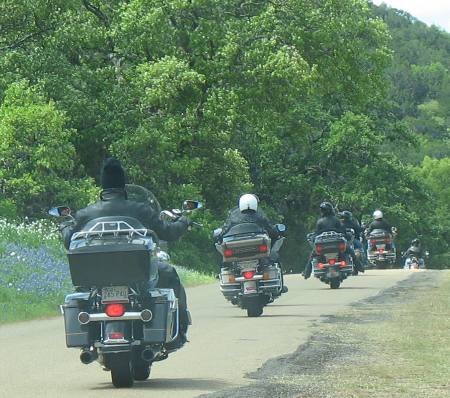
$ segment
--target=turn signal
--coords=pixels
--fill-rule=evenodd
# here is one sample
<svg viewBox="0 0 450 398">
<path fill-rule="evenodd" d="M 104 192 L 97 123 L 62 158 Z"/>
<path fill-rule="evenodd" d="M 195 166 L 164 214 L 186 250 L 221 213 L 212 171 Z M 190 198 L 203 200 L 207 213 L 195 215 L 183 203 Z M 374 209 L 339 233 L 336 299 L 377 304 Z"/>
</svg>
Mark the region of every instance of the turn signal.
<svg viewBox="0 0 450 398">
<path fill-rule="evenodd" d="M 223 253 L 224 257 L 232 257 L 234 253 L 232 249 L 225 249 Z"/>
<path fill-rule="evenodd" d="M 106 308 L 106 314 L 110 317 L 118 317 L 122 316 L 125 312 L 125 306 L 122 304 L 109 304 Z"/>
<path fill-rule="evenodd" d="M 245 271 L 247 272 L 243 272 L 243 275 L 245 279 L 252 279 L 255 274 L 255 272 L 249 271 Z"/>
<path fill-rule="evenodd" d="M 347 265 L 345 261 L 341 261 L 340 264 L 341 267 L 345 267 Z"/>
<path fill-rule="evenodd" d="M 259 251 L 260 253 L 264 253 L 268 252 L 268 246 L 266 245 L 260 245 L 259 247 Z"/>
<path fill-rule="evenodd" d="M 318 263 L 318 268 L 320 269 L 324 269 L 325 267 L 326 266 L 322 263 Z"/>
</svg>

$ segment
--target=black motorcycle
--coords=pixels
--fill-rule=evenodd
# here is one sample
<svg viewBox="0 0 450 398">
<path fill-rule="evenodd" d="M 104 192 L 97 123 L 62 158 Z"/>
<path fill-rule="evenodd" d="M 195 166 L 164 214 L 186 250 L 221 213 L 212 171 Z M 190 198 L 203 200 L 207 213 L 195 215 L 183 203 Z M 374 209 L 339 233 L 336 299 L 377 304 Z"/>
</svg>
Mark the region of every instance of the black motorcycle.
<svg viewBox="0 0 450 398">
<path fill-rule="evenodd" d="M 132 387 L 134 380 L 145 380 L 149 377 L 151 365 L 155 362 L 163 360 L 182 346 L 178 338 L 180 330 L 178 301 L 172 289 L 155 288 L 158 278 L 158 269 L 153 260 L 157 256 L 158 238 L 154 232 L 145 228 L 136 218 L 115 216 L 98 218 L 91 221 L 80 231 L 73 234 L 68 252 L 70 274 L 76 292 L 66 296 L 64 305 L 61 306 L 64 317 L 67 347 L 81 347 L 80 361 L 86 365 L 96 360 L 107 370 L 111 371 L 112 384 L 116 387 Z M 50 215 L 70 217 L 71 210 L 67 207 L 56 207 L 49 211 Z M 185 201 L 183 207 L 186 212 L 202 206 L 195 201 Z M 176 212 L 171 215 L 176 219 Z"/>
<path fill-rule="evenodd" d="M 313 234 L 308 234 L 308 240 L 314 248 L 314 252 L 312 260 L 313 272 L 314 276 L 323 282 L 329 285 L 331 289 L 338 289 L 343 281 L 354 272 L 354 267 L 352 259 L 347 250 L 348 241 L 344 235 L 336 232 L 330 231 L 316 236 Z"/>
<path fill-rule="evenodd" d="M 251 223 L 242 223 L 231 228 L 216 244 L 217 251 L 222 254 L 223 265 L 219 276 L 221 292 L 228 301 L 246 310 L 249 317 L 257 317 L 262 315 L 264 306 L 272 302 L 284 292 L 282 272 L 279 256 L 279 251 L 284 241 L 284 237 L 279 238 L 272 244 L 270 237 L 259 225 Z M 280 234 L 286 230 L 283 224 L 277 224 L 276 228 Z M 214 233 L 215 240 L 221 235 L 222 230 L 218 228 Z"/>
</svg>

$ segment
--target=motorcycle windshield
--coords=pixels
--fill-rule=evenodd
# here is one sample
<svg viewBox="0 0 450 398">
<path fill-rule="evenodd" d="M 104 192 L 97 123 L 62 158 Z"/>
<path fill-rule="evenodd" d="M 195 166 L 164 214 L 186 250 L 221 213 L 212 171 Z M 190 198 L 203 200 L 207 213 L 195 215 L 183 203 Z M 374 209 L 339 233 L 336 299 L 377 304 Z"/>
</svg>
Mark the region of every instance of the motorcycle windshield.
<svg viewBox="0 0 450 398">
<path fill-rule="evenodd" d="M 154 194 L 149 190 L 139 185 L 133 184 L 126 184 L 126 188 L 128 199 L 138 202 L 142 202 L 150 205 L 153 210 L 158 214 L 161 212 L 161 208 L 160 204 Z"/>
</svg>

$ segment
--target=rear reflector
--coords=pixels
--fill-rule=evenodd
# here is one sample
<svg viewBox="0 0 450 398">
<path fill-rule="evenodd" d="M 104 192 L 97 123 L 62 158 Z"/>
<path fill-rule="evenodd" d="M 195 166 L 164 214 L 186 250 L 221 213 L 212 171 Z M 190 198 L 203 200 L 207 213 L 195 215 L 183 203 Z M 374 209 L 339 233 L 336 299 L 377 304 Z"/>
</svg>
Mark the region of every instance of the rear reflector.
<svg viewBox="0 0 450 398">
<path fill-rule="evenodd" d="M 264 253 L 268 252 L 268 246 L 266 245 L 260 245 L 259 248 L 259 252 Z"/>
<path fill-rule="evenodd" d="M 223 253 L 224 257 L 232 257 L 233 255 L 234 254 L 232 249 L 225 249 Z"/>
<path fill-rule="evenodd" d="M 328 262 L 330 265 L 335 265 L 336 263 L 336 259 L 329 259 Z"/>
</svg>

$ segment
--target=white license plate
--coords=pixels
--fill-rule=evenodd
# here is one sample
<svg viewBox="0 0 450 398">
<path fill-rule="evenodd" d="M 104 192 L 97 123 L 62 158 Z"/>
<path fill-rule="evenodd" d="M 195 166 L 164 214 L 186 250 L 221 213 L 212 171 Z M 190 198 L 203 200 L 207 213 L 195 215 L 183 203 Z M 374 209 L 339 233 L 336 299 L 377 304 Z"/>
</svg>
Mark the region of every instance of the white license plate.
<svg viewBox="0 0 450 398">
<path fill-rule="evenodd" d="M 257 286 L 256 281 L 246 281 L 248 282 L 244 282 L 243 289 L 244 287 L 244 294 L 249 294 L 258 292 L 257 291 Z"/>
<path fill-rule="evenodd" d="M 125 303 L 129 302 L 128 295 L 128 286 L 112 286 L 108 287 L 103 287 L 102 290 L 102 303 L 114 302 L 115 303 Z"/>
</svg>

